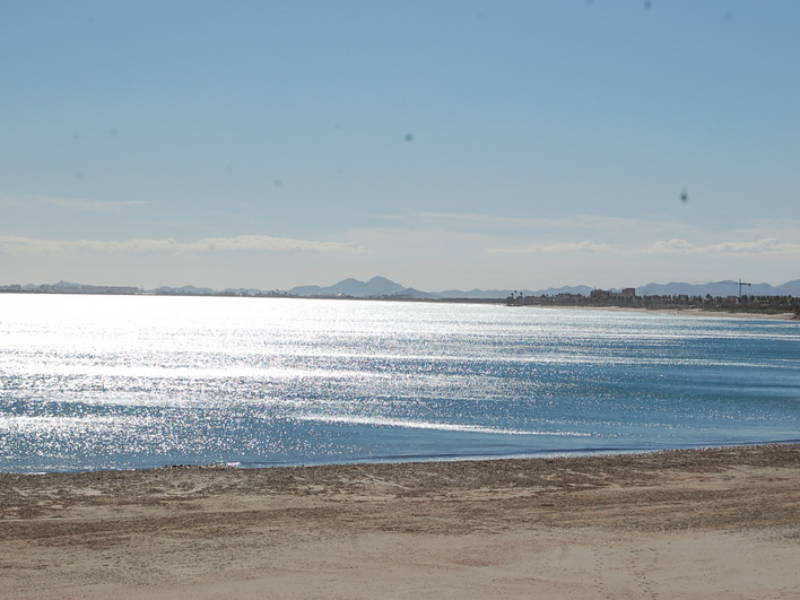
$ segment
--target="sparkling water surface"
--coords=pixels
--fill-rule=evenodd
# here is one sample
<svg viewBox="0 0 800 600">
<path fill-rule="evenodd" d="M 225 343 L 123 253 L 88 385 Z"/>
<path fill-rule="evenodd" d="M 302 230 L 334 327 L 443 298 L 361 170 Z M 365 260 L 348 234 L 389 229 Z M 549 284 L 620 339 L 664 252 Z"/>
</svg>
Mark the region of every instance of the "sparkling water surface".
<svg viewBox="0 0 800 600">
<path fill-rule="evenodd" d="M 168 464 L 236 463 L 244 466 L 640 450 L 800 439 L 800 323 L 623 312 L 484 305 L 328 300 L 2 294 L 0 298 L 0 470 L 24 472 L 153 467 Z"/>
</svg>

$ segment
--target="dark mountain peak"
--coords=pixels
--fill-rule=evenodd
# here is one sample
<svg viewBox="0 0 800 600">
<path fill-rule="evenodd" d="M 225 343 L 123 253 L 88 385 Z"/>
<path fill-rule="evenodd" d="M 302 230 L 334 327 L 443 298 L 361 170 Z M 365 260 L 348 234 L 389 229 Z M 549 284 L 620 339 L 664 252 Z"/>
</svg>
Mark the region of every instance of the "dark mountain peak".
<svg viewBox="0 0 800 600">
<path fill-rule="evenodd" d="M 377 275 L 374 276 L 365 283 L 370 284 L 389 284 L 396 285 L 400 287 L 404 287 L 399 284 L 383 276 Z"/>
<path fill-rule="evenodd" d="M 422 293 L 403 286 L 383 276 L 375 276 L 365 282 L 352 278 L 348 278 L 326 287 L 312 286 L 298 286 L 290 292 L 298 295 L 340 295 L 357 297 L 386 296 L 411 293 L 411 295 Z"/>
</svg>

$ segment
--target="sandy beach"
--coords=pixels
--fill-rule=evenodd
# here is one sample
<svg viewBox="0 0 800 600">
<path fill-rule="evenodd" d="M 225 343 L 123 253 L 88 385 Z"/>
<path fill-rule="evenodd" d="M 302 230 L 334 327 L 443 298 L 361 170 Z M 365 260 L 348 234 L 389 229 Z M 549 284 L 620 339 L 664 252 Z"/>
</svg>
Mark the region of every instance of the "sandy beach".
<svg viewBox="0 0 800 600">
<path fill-rule="evenodd" d="M 35 475 L 0 474 L 0 599 L 347 598 L 726 598 L 800 598 L 800 445 L 773 445 L 594 457 L 325 466 L 247 470 L 218 467 L 175 467 L 144 471 Z"/>
</svg>

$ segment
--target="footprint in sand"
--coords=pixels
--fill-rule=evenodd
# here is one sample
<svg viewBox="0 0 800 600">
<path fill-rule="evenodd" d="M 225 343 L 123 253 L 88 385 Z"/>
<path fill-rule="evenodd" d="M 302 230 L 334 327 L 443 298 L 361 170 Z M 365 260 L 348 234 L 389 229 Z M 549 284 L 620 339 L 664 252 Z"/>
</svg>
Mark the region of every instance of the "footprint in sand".
<svg viewBox="0 0 800 600">
<path fill-rule="evenodd" d="M 607 563 L 606 558 L 609 547 L 598 548 L 593 546 L 592 550 L 593 556 L 594 570 L 593 581 L 598 597 L 608 600 L 613 600 L 614 597 L 606 584 L 607 574 Z"/>
<path fill-rule="evenodd" d="M 640 593 L 639 597 L 651 600 L 659 600 L 658 592 L 655 589 L 654 583 L 648 574 L 651 571 L 658 565 L 659 557 L 657 550 L 653 548 L 643 548 L 634 547 L 629 552 L 628 558 L 626 562 L 626 567 L 632 575 Z"/>
</svg>

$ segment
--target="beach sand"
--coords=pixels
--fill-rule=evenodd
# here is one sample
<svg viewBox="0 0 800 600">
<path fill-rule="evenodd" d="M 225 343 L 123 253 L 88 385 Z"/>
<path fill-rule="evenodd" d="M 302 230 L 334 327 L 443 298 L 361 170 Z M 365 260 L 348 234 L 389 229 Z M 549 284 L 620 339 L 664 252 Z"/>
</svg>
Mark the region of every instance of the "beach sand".
<svg viewBox="0 0 800 600">
<path fill-rule="evenodd" d="M 329 466 L 246 470 L 227 468 L 174 467 L 148 471 L 34 475 L 0 475 L 0 598 L 86 599 L 405 598 L 646 599 L 755 599 L 800 598 L 800 445 L 771 445 L 595 457 Z"/>
</svg>

